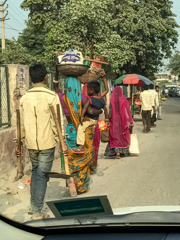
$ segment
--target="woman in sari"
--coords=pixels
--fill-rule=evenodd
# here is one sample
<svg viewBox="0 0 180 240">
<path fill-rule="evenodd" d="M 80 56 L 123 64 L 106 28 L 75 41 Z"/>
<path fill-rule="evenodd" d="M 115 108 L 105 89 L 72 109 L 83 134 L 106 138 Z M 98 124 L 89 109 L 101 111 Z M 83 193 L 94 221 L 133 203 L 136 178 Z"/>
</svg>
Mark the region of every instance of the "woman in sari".
<svg viewBox="0 0 180 240">
<path fill-rule="evenodd" d="M 130 132 L 129 128 L 131 128 L 134 124 L 132 116 L 130 109 L 131 108 L 129 103 L 123 94 L 122 88 L 118 86 L 116 87 L 115 87 L 111 95 L 110 101 L 109 118 L 110 122 L 109 123 L 109 142 L 105 151 L 105 156 L 116 156 L 116 158 L 120 158 L 120 156 L 124 155 L 129 154 L 130 139 Z"/>
<path fill-rule="evenodd" d="M 76 80 L 73 76 L 66 79 L 66 85 L 67 93 L 63 94 L 58 87 L 58 70 L 56 73 L 54 84 L 54 89 L 58 94 L 64 112 L 68 123 L 66 129 L 66 133 L 67 137 L 66 142 L 68 149 L 69 168 L 70 172 L 73 176 L 75 181 L 75 187 L 78 194 L 83 193 L 88 191 L 89 189 L 90 173 L 89 164 L 93 156 L 94 151 L 93 150 L 93 141 L 94 131 L 92 127 L 87 128 L 85 134 L 86 143 L 85 144 L 85 150 L 84 154 L 76 154 L 70 149 L 77 148 L 76 139 L 77 141 L 77 130 L 79 122 L 79 118 L 81 111 L 83 105 L 87 98 L 85 95 L 81 95 L 81 91 L 80 82 Z M 93 109 L 89 106 L 88 111 L 89 114 L 98 115 L 102 113 L 102 110 Z M 83 119 L 86 121 L 86 118 Z"/>
</svg>

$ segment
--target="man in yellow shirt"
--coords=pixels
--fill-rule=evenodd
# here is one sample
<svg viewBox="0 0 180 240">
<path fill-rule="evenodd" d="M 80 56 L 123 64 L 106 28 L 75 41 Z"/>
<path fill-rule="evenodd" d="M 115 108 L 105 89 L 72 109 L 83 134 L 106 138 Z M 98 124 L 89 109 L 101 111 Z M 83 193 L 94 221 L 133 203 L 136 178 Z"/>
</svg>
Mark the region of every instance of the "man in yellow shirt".
<svg viewBox="0 0 180 240">
<path fill-rule="evenodd" d="M 149 90 L 149 86 L 147 85 L 144 86 L 144 91 L 140 94 L 140 98 L 142 102 L 142 109 L 141 107 L 142 113 L 142 118 L 144 127 L 143 132 L 146 133 L 150 132 L 151 124 L 151 115 L 153 110 L 154 100 L 152 94 L 147 90 Z"/>
<path fill-rule="evenodd" d="M 50 179 L 43 172 L 47 172 L 51 171 L 52 166 L 54 158 L 55 147 L 58 140 L 58 134 L 56 126 L 53 118 L 51 112 L 49 105 L 52 104 L 56 111 L 57 106 L 55 105 L 60 104 L 58 96 L 52 91 L 45 86 L 47 78 L 47 71 L 45 67 L 41 64 L 37 64 L 30 67 L 30 77 L 33 84 L 33 88 L 28 91 L 20 100 L 21 131 L 22 142 L 24 142 L 29 151 L 29 154 L 32 165 L 32 172 L 30 189 L 31 197 L 31 208 L 29 214 L 33 214 L 33 220 L 40 219 L 47 217 L 41 213 L 42 207 L 43 209 L 44 199 L 47 187 L 47 183 Z M 19 151 L 16 151 L 17 156 Z"/>
</svg>

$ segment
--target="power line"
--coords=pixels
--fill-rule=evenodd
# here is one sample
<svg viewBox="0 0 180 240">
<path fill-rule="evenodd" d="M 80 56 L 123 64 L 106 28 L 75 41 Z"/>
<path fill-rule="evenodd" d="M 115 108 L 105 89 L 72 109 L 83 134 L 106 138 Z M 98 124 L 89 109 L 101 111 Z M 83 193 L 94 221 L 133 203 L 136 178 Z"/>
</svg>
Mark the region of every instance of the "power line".
<svg viewBox="0 0 180 240">
<path fill-rule="evenodd" d="M 18 33 L 22 33 L 20 31 L 22 30 L 18 30 L 14 28 L 13 28 L 8 24 L 6 25 L 10 27 L 9 28 L 5 27 L 7 28 L 5 29 L 9 29 L 17 31 Z"/>
<path fill-rule="evenodd" d="M 22 23 L 18 20 L 16 20 L 18 19 L 11 14 L 13 13 L 10 13 L 10 17 L 11 15 L 12 17 L 16 22 L 16 24 L 20 26 L 21 27 L 22 27 Z"/>
<path fill-rule="evenodd" d="M 17 9 L 17 11 L 19 11 L 14 4 L 9 0 L 9 2 L 13 5 L 15 9 Z M 21 13 L 26 19 L 28 17 L 26 16 Z"/>
<path fill-rule="evenodd" d="M 18 13 L 10 6 L 10 8 L 13 12 L 14 11 L 15 14 L 19 16 L 17 17 L 19 17 L 24 21 L 26 20 L 20 16 L 22 15 L 18 15 L 20 14 Z"/>
</svg>

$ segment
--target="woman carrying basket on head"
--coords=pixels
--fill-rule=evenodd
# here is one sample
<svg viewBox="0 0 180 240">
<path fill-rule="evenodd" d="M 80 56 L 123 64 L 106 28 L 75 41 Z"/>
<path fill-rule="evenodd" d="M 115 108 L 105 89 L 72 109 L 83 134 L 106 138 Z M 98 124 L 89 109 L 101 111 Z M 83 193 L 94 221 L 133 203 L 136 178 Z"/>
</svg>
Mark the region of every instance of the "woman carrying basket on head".
<svg viewBox="0 0 180 240">
<path fill-rule="evenodd" d="M 86 137 L 86 145 L 84 154 L 80 155 L 73 153 L 72 149 L 77 147 L 76 143 L 77 137 L 77 129 L 79 122 L 79 114 L 83 105 L 87 99 L 86 95 L 81 94 L 80 84 L 76 81 L 75 81 L 70 77 L 66 79 L 66 83 L 67 93 L 66 95 L 62 93 L 58 87 L 58 70 L 56 73 L 54 84 L 54 88 L 60 99 L 62 107 L 68 123 L 66 130 L 66 134 L 68 135 L 66 142 L 68 147 L 69 157 L 69 165 L 70 173 L 74 175 L 76 184 L 76 188 L 78 193 L 83 193 L 88 191 L 89 189 L 90 174 L 89 165 L 90 162 L 93 157 L 93 139 L 94 131 L 92 127 L 90 127 L 85 131 Z M 102 113 L 102 110 L 98 110 L 88 107 L 87 113 L 97 115 Z M 78 95 L 78 101 L 76 100 Z"/>
</svg>

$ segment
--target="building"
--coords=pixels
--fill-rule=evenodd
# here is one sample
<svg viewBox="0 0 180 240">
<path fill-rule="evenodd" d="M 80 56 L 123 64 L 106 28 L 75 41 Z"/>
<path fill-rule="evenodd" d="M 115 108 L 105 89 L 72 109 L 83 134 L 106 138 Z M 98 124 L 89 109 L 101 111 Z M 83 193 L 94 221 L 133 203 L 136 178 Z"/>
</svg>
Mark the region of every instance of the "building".
<svg viewBox="0 0 180 240">
<path fill-rule="evenodd" d="M 156 84 L 163 82 L 172 83 L 172 82 L 176 82 L 178 79 L 178 77 L 170 73 L 159 73 L 155 74 L 155 75 L 157 79 L 155 80 Z"/>
</svg>

